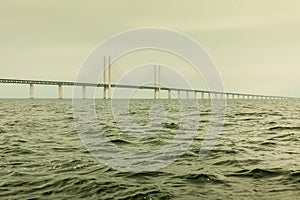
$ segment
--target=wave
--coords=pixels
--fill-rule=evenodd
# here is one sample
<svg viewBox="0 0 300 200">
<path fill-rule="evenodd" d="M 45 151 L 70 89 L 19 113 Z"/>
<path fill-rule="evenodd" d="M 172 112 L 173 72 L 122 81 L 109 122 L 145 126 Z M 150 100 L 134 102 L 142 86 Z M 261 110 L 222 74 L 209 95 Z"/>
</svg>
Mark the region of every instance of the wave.
<svg viewBox="0 0 300 200">
<path fill-rule="evenodd" d="M 179 129 L 179 125 L 175 123 L 171 122 L 173 123 L 165 123 L 163 124 L 164 128 L 173 129 L 178 130 Z"/>
<path fill-rule="evenodd" d="M 269 130 L 300 130 L 300 127 L 296 126 L 292 127 L 294 126 L 277 126 L 269 128 Z"/>
<path fill-rule="evenodd" d="M 254 168 L 256 169 L 248 170 L 246 169 L 235 172 L 236 173 L 229 174 L 229 176 L 241 177 L 258 178 L 266 178 L 280 176 L 284 175 L 288 172 L 286 172 L 279 170 L 270 170 L 258 168 Z"/>
<path fill-rule="evenodd" d="M 128 141 L 123 139 L 114 139 L 112 140 L 109 141 L 115 144 L 118 145 L 120 145 L 130 144 L 132 143 Z"/>
<path fill-rule="evenodd" d="M 223 184 L 224 182 L 224 181 L 220 179 L 216 176 L 211 174 L 200 173 L 198 174 L 195 173 L 191 174 L 183 175 L 179 176 L 175 176 L 175 178 L 177 178 L 185 180 L 189 182 L 196 183 L 196 184 L 203 183 L 208 183 Z"/>
</svg>

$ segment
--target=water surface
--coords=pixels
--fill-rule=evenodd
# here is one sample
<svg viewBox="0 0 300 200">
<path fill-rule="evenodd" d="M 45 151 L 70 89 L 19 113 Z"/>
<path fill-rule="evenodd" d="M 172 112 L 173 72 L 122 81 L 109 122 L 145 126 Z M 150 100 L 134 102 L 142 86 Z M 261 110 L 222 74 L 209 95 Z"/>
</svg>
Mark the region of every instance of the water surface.
<svg viewBox="0 0 300 200">
<path fill-rule="evenodd" d="M 86 148 L 81 141 L 75 127 L 71 100 L 12 100 L 6 99 L 0 101 L 0 199 L 75 199 L 79 198 L 92 199 L 244 199 L 297 199 L 300 194 L 300 101 L 296 100 L 228 100 L 225 122 L 222 134 L 212 152 L 204 158 L 198 156 L 199 151 L 210 122 L 210 106 L 209 101 L 203 100 L 198 101 L 201 109 L 198 130 L 198 134 L 189 148 L 179 159 L 169 166 L 154 172 L 134 173 L 122 172 L 115 170 L 94 158 Z M 110 113 L 109 101 L 97 100 L 96 107 L 100 128 L 105 130 L 108 138 L 118 147 L 129 151 L 148 152 L 159 149 L 170 141 L 176 134 L 180 126 L 180 114 L 176 100 L 131 100 L 130 105 L 130 114 L 134 122 L 140 125 L 146 125 L 150 122 L 149 110 L 153 104 L 162 104 L 168 114 L 167 121 L 162 122 L 163 130 L 151 138 L 133 138 L 118 128 Z"/>
</svg>

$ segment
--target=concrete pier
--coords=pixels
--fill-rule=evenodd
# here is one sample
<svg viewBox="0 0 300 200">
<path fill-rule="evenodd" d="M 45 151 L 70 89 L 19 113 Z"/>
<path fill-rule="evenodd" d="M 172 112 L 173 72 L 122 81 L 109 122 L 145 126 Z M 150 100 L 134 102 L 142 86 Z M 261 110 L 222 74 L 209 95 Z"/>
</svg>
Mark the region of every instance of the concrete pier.
<svg viewBox="0 0 300 200">
<path fill-rule="evenodd" d="M 186 91 L 186 99 L 189 99 L 189 91 Z"/>
<path fill-rule="evenodd" d="M 29 93 L 30 99 L 34 99 L 34 86 L 31 82 L 30 85 L 30 95 Z"/>
<path fill-rule="evenodd" d="M 178 92 L 178 96 L 177 94 L 179 100 L 180 98 L 180 90 L 176 91 Z"/>
<path fill-rule="evenodd" d="M 86 93 L 86 86 L 82 86 L 82 99 L 86 99 L 87 98 Z"/>
<path fill-rule="evenodd" d="M 161 88 L 159 86 L 158 91 L 158 99 L 161 99 Z"/>
<path fill-rule="evenodd" d="M 62 99 L 63 98 L 62 93 L 62 85 L 58 85 L 58 99 Z"/>
<path fill-rule="evenodd" d="M 168 90 L 168 99 L 171 99 L 171 90 Z"/>
</svg>

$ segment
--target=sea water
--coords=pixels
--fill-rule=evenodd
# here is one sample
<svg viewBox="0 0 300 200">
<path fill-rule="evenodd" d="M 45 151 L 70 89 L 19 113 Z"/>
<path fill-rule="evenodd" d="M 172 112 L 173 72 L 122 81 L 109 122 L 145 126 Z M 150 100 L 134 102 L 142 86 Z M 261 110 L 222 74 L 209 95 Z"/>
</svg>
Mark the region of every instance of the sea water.
<svg viewBox="0 0 300 200">
<path fill-rule="evenodd" d="M 0 199 L 156 199 L 300 199 L 300 100 L 227 100 L 226 113 L 222 132 L 219 136 L 216 144 L 209 154 L 204 157 L 199 156 L 199 151 L 209 128 L 211 116 L 210 101 L 206 100 L 198 100 L 200 110 L 197 133 L 190 146 L 185 150 L 183 154 L 167 166 L 156 170 L 136 173 L 118 170 L 97 159 L 89 150 L 88 146 L 82 141 L 73 115 L 72 100 L 40 99 L 31 100 L 19 99 L 1 99 L 0 104 Z M 128 112 L 133 123 L 145 126 L 150 123 L 151 119 L 149 112 L 153 105 L 161 105 L 168 119 L 156 122 L 163 127 L 159 134 L 155 134 L 150 137 L 136 138 L 127 132 L 118 126 L 111 113 L 111 108 L 109 100 L 96 100 L 95 107 L 99 128 L 105 132 L 106 136 L 114 146 L 129 152 L 149 152 L 158 150 L 170 142 L 178 132 L 182 122 L 177 100 L 131 100 Z"/>
</svg>

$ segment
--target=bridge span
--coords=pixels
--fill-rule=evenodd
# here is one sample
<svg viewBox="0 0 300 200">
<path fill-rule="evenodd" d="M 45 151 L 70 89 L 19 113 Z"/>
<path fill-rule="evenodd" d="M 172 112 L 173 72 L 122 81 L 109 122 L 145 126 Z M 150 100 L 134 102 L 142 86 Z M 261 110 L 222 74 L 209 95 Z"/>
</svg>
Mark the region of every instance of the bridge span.
<svg viewBox="0 0 300 200">
<path fill-rule="evenodd" d="M 34 99 L 34 85 L 58 85 L 58 98 L 61 99 L 63 98 L 63 93 L 62 86 L 75 86 L 82 87 L 82 99 L 88 98 L 86 96 L 86 87 L 98 87 L 103 88 L 103 98 L 106 99 L 106 98 L 111 99 L 111 88 L 118 88 L 137 89 L 154 90 L 154 99 L 160 99 L 160 92 L 164 91 L 168 92 L 168 99 L 171 99 L 171 92 L 177 92 L 177 98 L 181 98 L 180 94 L 183 92 L 187 93 L 185 98 L 189 99 L 189 93 L 194 93 L 194 98 L 205 99 L 212 99 L 210 98 L 219 99 L 278 99 L 289 99 L 293 97 L 276 96 L 253 94 L 242 93 L 224 92 L 203 90 L 191 89 L 177 88 L 173 88 L 161 87 L 160 84 L 155 83 L 154 86 L 144 86 L 128 85 L 114 84 L 109 82 L 99 83 L 78 82 L 62 81 L 37 80 L 31 80 L 9 79 L 0 79 L 0 83 L 7 84 L 25 84 L 29 85 L 29 98 Z M 200 95 L 198 98 L 198 93 Z"/>
</svg>

